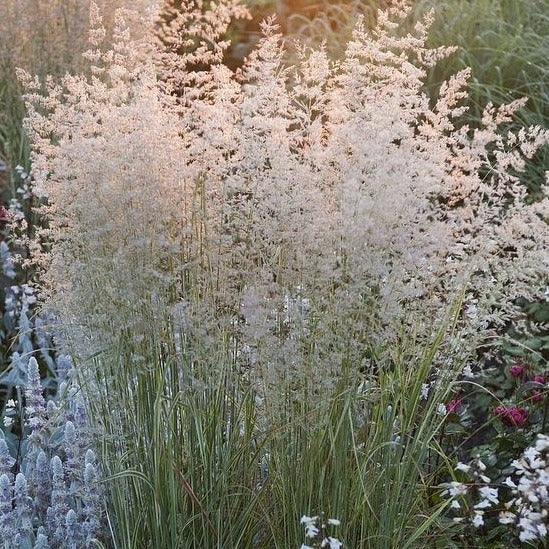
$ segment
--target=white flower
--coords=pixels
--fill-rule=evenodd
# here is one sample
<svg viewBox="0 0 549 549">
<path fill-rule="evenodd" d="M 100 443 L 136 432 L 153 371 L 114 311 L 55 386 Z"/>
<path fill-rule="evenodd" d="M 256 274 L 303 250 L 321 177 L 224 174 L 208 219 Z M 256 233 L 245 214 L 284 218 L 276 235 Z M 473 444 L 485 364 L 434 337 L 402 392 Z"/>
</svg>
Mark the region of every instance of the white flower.
<svg viewBox="0 0 549 549">
<path fill-rule="evenodd" d="M 10 416 L 5 416 L 3 419 L 4 426 L 6 427 L 10 427 L 13 423 L 13 418 L 9 417 Z"/>
<path fill-rule="evenodd" d="M 340 526 L 341 523 L 340 520 L 331 518 L 328 519 L 328 524 L 331 525 L 336 526 Z"/>
<path fill-rule="evenodd" d="M 536 442 L 536 446 L 535 447 L 537 451 L 541 453 L 545 450 L 549 450 L 549 436 L 541 434 L 539 434 Z"/>
<path fill-rule="evenodd" d="M 329 538 L 325 538 L 322 542 L 321 547 L 329 547 L 329 549 L 340 549 L 342 546 L 342 542 L 340 542 L 337 538 L 327 537 Z"/>
<path fill-rule="evenodd" d="M 459 461 L 455 468 L 456 470 L 466 472 L 464 473 L 468 473 L 471 469 L 471 467 Z"/>
<path fill-rule="evenodd" d="M 483 515 L 483 511 L 474 511 L 474 516 L 472 520 L 472 524 L 477 528 L 483 525 L 484 524 Z"/>
<path fill-rule="evenodd" d="M 516 517 L 514 514 L 508 511 L 504 511 L 506 512 L 501 512 L 499 516 L 499 522 L 502 524 L 514 524 Z"/>
<path fill-rule="evenodd" d="M 317 522 L 318 516 L 310 517 L 305 515 L 301 517 L 300 522 L 301 524 L 305 525 L 305 536 L 308 538 L 314 538 L 319 534 L 319 530 L 315 523 Z"/>
<path fill-rule="evenodd" d="M 467 486 L 459 482 L 454 481 L 440 485 L 448 488 L 442 492 L 440 496 L 449 495 L 450 497 L 454 497 L 467 494 Z"/>
<path fill-rule="evenodd" d="M 491 504 L 489 500 L 485 499 L 482 500 L 474 506 L 474 509 L 483 509 L 491 507 Z"/>
<path fill-rule="evenodd" d="M 300 524 L 308 524 L 315 523 L 318 518 L 318 516 L 311 517 L 304 515 L 303 515 L 300 520 Z"/>
<path fill-rule="evenodd" d="M 519 475 L 523 474 L 526 470 L 525 468 L 525 464 L 524 460 L 520 459 L 518 460 L 513 460 L 511 464 L 516 470 L 515 473 Z"/>
<path fill-rule="evenodd" d="M 498 488 L 482 487 L 479 490 L 479 492 L 483 498 L 487 500 L 492 503 L 497 504 L 499 503 L 498 494 Z"/>
<path fill-rule="evenodd" d="M 439 403 L 437 406 L 437 413 L 440 415 L 446 415 L 446 405 L 443 403 Z"/>
<path fill-rule="evenodd" d="M 539 464 L 539 460 L 540 454 L 537 450 L 537 449 L 533 447 L 529 447 L 528 449 L 524 451 L 523 455 L 525 459 L 529 462 L 531 467 L 534 468 L 538 468 Z"/>
<path fill-rule="evenodd" d="M 462 374 L 464 377 L 469 378 L 474 378 L 475 376 L 470 365 L 466 365 L 463 369 Z"/>
<path fill-rule="evenodd" d="M 537 539 L 538 538 L 536 530 L 531 528 L 530 524 L 527 526 L 523 523 L 521 518 L 521 522 L 519 525 L 521 528 L 521 532 L 519 533 L 519 537 L 520 541 L 524 542 Z"/>
<path fill-rule="evenodd" d="M 517 485 L 512 481 L 511 477 L 508 476 L 503 483 L 504 484 L 509 487 L 515 489 L 517 488 Z"/>
</svg>

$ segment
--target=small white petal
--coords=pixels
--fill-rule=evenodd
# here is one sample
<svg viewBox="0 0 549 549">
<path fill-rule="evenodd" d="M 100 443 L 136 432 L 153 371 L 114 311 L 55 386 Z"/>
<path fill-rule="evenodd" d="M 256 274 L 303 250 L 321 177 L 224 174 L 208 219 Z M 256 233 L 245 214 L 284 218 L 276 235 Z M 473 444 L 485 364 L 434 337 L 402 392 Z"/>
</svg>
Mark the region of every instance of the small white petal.
<svg viewBox="0 0 549 549">
<path fill-rule="evenodd" d="M 471 470 L 471 467 L 459 461 L 455 468 L 457 470 L 467 473 Z"/>
<path fill-rule="evenodd" d="M 484 523 L 483 517 L 483 513 L 478 511 L 475 511 L 474 518 L 473 516 L 472 524 L 477 528 L 483 525 Z"/>
</svg>

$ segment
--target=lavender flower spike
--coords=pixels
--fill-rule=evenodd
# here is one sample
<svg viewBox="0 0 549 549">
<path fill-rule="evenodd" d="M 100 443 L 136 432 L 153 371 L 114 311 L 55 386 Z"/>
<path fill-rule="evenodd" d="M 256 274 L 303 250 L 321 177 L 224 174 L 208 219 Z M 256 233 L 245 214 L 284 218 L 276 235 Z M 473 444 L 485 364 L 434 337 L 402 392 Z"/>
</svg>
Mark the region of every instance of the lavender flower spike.
<svg viewBox="0 0 549 549">
<path fill-rule="evenodd" d="M 45 400 L 43 396 L 43 390 L 40 377 L 39 366 L 35 358 L 31 357 L 28 363 L 28 377 L 27 386 L 25 392 L 26 402 L 27 424 L 34 431 L 39 431 L 45 426 L 45 415 L 46 409 Z"/>
<path fill-rule="evenodd" d="M 28 492 L 27 481 L 24 474 L 18 473 L 15 480 L 14 494 L 15 508 L 17 519 L 17 532 L 21 537 L 23 539 L 27 539 L 32 532 L 32 515 L 31 508 L 32 498 L 30 498 Z"/>
<path fill-rule="evenodd" d="M 11 481 L 12 476 L 11 469 L 15 463 L 16 460 L 10 455 L 8 446 L 4 438 L 0 438 L 0 475 L 6 474 Z"/>
<path fill-rule="evenodd" d="M 42 533 L 38 533 L 33 549 L 51 549 L 51 547 L 48 542 L 48 539 L 46 535 Z"/>
<path fill-rule="evenodd" d="M 5 473 L 0 476 L 0 540 L 12 540 L 15 534 L 14 521 L 15 517 L 12 507 L 12 502 L 13 490 L 9 478 Z"/>
</svg>

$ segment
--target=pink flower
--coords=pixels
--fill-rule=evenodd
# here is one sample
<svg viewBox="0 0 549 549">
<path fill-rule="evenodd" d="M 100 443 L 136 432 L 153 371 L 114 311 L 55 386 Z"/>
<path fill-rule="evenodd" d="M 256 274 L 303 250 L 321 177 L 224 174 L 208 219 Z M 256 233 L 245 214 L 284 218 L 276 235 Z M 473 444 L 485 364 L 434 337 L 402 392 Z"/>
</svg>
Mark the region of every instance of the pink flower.
<svg viewBox="0 0 549 549">
<path fill-rule="evenodd" d="M 3 206 L 0 206 L 0 222 L 6 222 L 10 221 L 11 217 L 11 215 L 7 209 Z"/>
<path fill-rule="evenodd" d="M 535 389 L 531 398 L 532 398 L 532 401 L 536 403 L 540 402 L 542 399 L 542 397 L 541 390 L 537 389 Z"/>
<path fill-rule="evenodd" d="M 534 378 L 534 381 L 539 383 L 544 384 L 545 382 L 544 376 L 538 375 L 537 374 Z"/>
<path fill-rule="evenodd" d="M 509 371 L 512 377 L 519 377 L 523 374 L 524 368 L 521 364 L 516 364 L 512 366 L 511 367 Z"/>
<path fill-rule="evenodd" d="M 504 406 L 499 406 L 495 408 L 494 408 L 493 412 L 495 416 L 503 416 L 507 414 L 507 408 Z"/>
<path fill-rule="evenodd" d="M 457 409 L 460 405 L 462 401 L 462 399 L 451 399 L 446 406 L 446 411 L 448 414 L 452 413 L 456 413 Z"/>
<path fill-rule="evenodd" d="M 515 407 L 511 407 L 508 411 L 509 414 L 510 424 L 518 426 L 521 426 L 525 424 L 528 416 L 528 412 L 524 409 Z"/>
<path fill-rule="evenodd" d="M 494 415 L 501 417 L 502 421 L 508 425 L 513 426 L 521 426 L 525 424 L 528 416 L 528 412 L 525 409 L 514 406 L 511 407 L 499 406 L 493 410 Z"/>
</svg>

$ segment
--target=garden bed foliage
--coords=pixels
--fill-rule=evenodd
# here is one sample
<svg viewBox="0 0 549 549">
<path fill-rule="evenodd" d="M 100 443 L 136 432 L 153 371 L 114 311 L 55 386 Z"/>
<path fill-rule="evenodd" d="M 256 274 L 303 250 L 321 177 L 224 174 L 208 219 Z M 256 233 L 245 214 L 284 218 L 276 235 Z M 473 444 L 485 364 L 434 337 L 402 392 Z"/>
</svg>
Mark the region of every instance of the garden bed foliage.
<svg viewBox="0 0 549 549">
<path fill-rule="evenodd" d="M 543 348 L 513 346 L 512 333 L 540 339 L 545 324 L 526 307 L 546 300 L 549 199 L 542 179 L 533 195 L 523 177 L 549 139 L 549 132 L 539 125 L 520 126 L 515 121 L 526 100 L 484 105 L 477 121 L 467 118 L 469 68 L 451 74 L 428 96 L 428 78 L 456 49 L 429 45 L 429 31 L 436 17 L 429 12 L 410 25 L 411 5 L 397 0 L 378 13 L 371 28 L 359 17 L 337 61 L 321 46 L 295 48 L 288 65 L 286 41 L 273 17 L 264 21 L 257 46 L 237 70 L 226 65 L 231 21 L 249 17 L 241 1 L 166 3 L 158 15 L 121 9 L 105 21 L 100 7 L 91 3 L 89 45 L 76 72 L 43 80 L 19 68 L 27 112 L 24 125 L 32 150 L 30 172 L 20 169 L 21 191 L 10 207 L 16 249 L 1 248 L 4 277 L 15 281 L 14 258 L 30 279 L 6 291 L 8 333 L 17 349 L 4 382 L 10 403 L 4 405 L 5 437 L 0 440 L 0 539 L 17 547 L 90 547 L 99 543 L 121 547 L 299 547 L 415 547 L 428 542 L 447 548 L 480 537 L 487 548 L 540 542 L 547 537 L 547 374 Z M 73 362 L 64 385 L 40 386 L 40 365 L 50 381 L 70 354 Z M 45 405 L 42 388 L 55 400 L 61 386 L 68 403 Z M 51 481 L 37 482 L 37 459 L 51 471 Z M 34 285 L 42 306 L 36 318 L 35 298 Z"/>
</svg>

